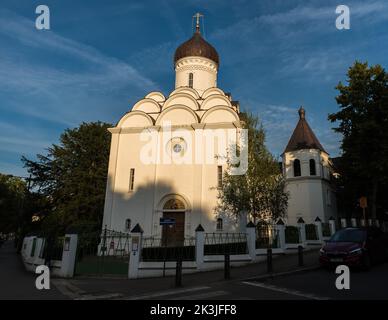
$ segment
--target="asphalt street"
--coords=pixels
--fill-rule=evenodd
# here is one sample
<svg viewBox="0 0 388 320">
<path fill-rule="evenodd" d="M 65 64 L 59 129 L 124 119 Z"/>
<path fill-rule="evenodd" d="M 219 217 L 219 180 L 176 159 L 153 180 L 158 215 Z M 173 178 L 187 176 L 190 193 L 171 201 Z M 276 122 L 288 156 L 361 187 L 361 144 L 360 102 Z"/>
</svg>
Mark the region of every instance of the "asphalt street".
<svg viewBox="0 0 388 320">
<path fill-rule="evenodd" d="M 21 261 L 20 256 L 16 254 L 13 242 L 6 242 L 0 249 L 0 300 L 11 300 L 15 299 L 22 300 L 38 300 L 43 299 L 47 300 L 68 299 L 68 297 L 62 294 L 53 286 L 48 290 L 38 290 L 35 286 L 35 282 L 37 275 L 26 271 Z"/>
<path fill-rule="evenodd" d="M 77 287 L 79 280 L 51 279 L 51 290 L 36 290 L 35 285 L 36 275 L 25 270 L 20 258 L 16 253 L 10 241 L 0 249 L 0 299 L 62 299 L 103 300 L 114 299 L 135 300 L 143 299 L 152 300 L 237 300 L 243 299 L 252 300 L 319 300 L 388 299 L 388 263 L 375 266 L 368 272 L 352 270 L 350 276 L 350 290 L 338 290 L 335 285 L 336 275 L 334 270 L 316 269 L 295 273 L 287 273 L 283 275 L 272 277 L 265 276 L 233 279 L 228 281 L 220 280 L 201 284 L 184 286 L 180 288 L 168 288 L 160 290 L 152 290 L 147 292 L 135 291 L 127 292 L 118 290 L 116 293 L 113 287 L 117 281 L 105 279 L 91 279 L 96 286 L 108 286 L 110 290 L 105 291 Z M 134 280 L 118 280 L 126 286 L 131 286 Z"/>
</svg>

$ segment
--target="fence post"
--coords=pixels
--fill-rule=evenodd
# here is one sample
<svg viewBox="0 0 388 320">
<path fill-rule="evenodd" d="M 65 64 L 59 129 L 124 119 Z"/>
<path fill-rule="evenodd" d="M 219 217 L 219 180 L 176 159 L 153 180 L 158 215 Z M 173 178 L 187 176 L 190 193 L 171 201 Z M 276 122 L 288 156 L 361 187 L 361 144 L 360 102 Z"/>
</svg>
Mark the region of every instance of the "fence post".
<svg viewBox="0 0 388 320">
<path fill-rule="evenodd" d="M 267 248 L 267 271 L 268 273 L 272 273 L 273 272 L 272 255 L 272 248 Z"/>
<path fill-rule="evenodd" d="M 250 221 L 246 226 L 247 240 L 248 252 L 253 262 L 256 258 L 256 228 L 254 224 Z"/>
<path fill-rule="evenodd" d="M 345 218 L 341 218 L 341 226 L 342 228 L 346 228 L 347 226 L 347 222 Z"/>
<path fill-rule="evenodd" d="M 67 230 L 64 240 L 63 248 L 62 261 L 61 266 L 60 273 L 62 277 L 70 278 L 74 276 L 75 264 L 76 260 L 76 256 L 78 241 L 78 235 L 76 231 L 74 230 Z"/>
<path fill-rule="evenodd" d="M 376 219 L 375 222 L 375 226 L 378 228 L 380 228 L 380 225 L 379 220 Z"/>
<path fill-rule="evenodd" d="M 230 280 L 230 254 L 228 253 L 224 255 L 224 279 L 228 280 L 229 278 Z"/>
<path fill-rule="evenodd" d="M 334 217 L 330 217 L 329 219 L 330 233 L 332 236 L 336 231 L 335 221 Z"/>
<path fill-rule="evenodd" d="M 303 256 L 303 246 L 300 246 L 299 244 L 298 249 L 298 264 L 299 266 L 303 266 L 304 265 Z"/>
<path fill-rule="evenodd" d="M 306 241 L 306 234 L 305 221 L 300 217 L 297 222 L 298 227 L 300 232 L 300 243 L 302 243 L 302 245 L 305 245 Z"/>
<path fill-rule="evenodd" d="M 372 226 L 372 219 L 370 218 L 366 221 L 368 221 L 368 226 Z"/>
<path fill-rule="evenodd" d="M 130 279 L 134 279 L 138 278 L 138 272 L 140 260 L 140 258 L 142 250 L 142 237 L 143 231 L 139 224 L 136 224 L 134 228 L 132 229 L 131 234 L 131 240 L 130 257 L 129 261 L 128 278 Z"/>
<path fill-rule="evenodd" d="M 366 226 L 365 219 L 361 218 L 363 219 L 360 219 L 361 226 L 364 227 Z"/>
<path fill-rule="evenodd" d="M 318 216 L 315 220 L 315 224 L 317 228 L 317 232 L 318 240 L 322 242 L 323 241 L 322 224 L 321 220 Z"/>
<path fill-rule="evenodd" d="M 351 223 L 352 227 L 357 227 L 357 222 L 355 218 L 351 218 Z"/>
<path fill-rule="evenodd" d="M 281 220 L 283 219 L 279 219 L 277 223 L 276 224 L 276 228 L 278 231 L 279 243 L 279 247 L 284 250 L 285 250 L 286 246 L 285 231 L 285 226 L 283 221 Z"/>
<path fill-rule="evenodd" d="M 182 285 L 182 260 L 180 257 L 176 262 L 176 268 L 175 283 L 175 287 L 181 287 Z"/>
<path fill-rule="evenodd" d="M 195 249 L 196 250 L 195 254 L 197 269 L 201 269 L 203 267 L 204 259 L 204 254 L 205 236 L 204 229 L 200 223 L 195 230 L 195 238 L 196 236 Z"/>
</svg>

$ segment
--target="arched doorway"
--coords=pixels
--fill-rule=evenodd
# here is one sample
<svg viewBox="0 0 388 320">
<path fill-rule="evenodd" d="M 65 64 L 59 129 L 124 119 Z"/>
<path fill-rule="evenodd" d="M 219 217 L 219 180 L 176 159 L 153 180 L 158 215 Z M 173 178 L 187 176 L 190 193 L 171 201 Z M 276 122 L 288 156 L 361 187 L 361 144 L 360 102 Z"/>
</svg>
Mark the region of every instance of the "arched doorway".
<svg viewBox="0 0 388 320">
<path fill-rule="evenodd" d="M 184 202 L 179 199 L 175 198 L 171 198 L 164 203 L 163 208 L 163 218 L 175 219 L 175 224 L 171 225 L 166 225 L 162 226 L 162 244 L 165 246 L 184 246 L 185 218 L 185 214 L 186 208 Z"/>
</svg>

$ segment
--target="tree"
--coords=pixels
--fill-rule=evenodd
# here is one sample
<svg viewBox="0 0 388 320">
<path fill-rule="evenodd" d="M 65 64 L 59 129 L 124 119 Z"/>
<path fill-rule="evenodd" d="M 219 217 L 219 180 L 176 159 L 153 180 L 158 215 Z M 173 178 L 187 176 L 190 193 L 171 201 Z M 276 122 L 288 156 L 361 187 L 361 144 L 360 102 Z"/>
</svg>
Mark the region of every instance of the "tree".
<svg viewBox="0 0 388 320">
<path fill-rule="evenodd" d="M 367 195 L 372 219 L 376 219 L 377 207 L 382 203 L 384 195 L 378 200 L 379 191 L 386 187 L 388 167 L 388 75 L 380 65 L 370 66 L 366 63 L 356 62 L 349 69 L 347 75 L 347 85 L 340 82 L 335 88 L 340 92 L 336 99 L 341 111 L 328 115 L 328 119 L 332 122 L 339 122 L 339 126 L 333 129 L 343 135 L 341 147 L 342 153 L 341 166 L 345 200 L 349 205 L 355 203 L 360 196 Z"/>
<path fill-rule="evenodd" d="M 241 117 L 244 121 L 244 129 L 248 129 L 248 167 L 247 172 L 243 175 L 230 175 L 230 169 L 232 164 L 228 161 L 228 167 L 223 176 L 223 181 L 218 195 L 219 203 L 216 209 L 217 214 L 223 213 L 231 215 L 237 218 L 244 212 L 255 222 L 269 222 L 285 215 L 288 201 L 288 195 L 285 191 L 285 181 L 281 172 L 279 164 L 269 152 L 265 146 L 265 135 L 264 130 L 257 116 L 250 114 L 241 114 Z"/>
<path fill-rule="evenodd" d="M 46 203 L 44 214 L 43 228 L 48 234 L 64 232 L 67 227 L 71 226 L 92 225 L 92 230 L 101 228 L 108 166 L 110 143 L 110 135 L 107 129 L 112 126 L 106 123 L 98 122 L 82 123 L 78 128 L 66 130 L 60 137 L 60 145 L 53 144 L 45 155 L 37 154 L 37 161 L 30 160 L 25 157 L 21 158 L 32 177 L 33 188 L 45 197 Z"/>
<path fill-rule="evenodd" d="M 25 181 L 20 178 L 9 175 L 0 174 L 0 232 L 5 234 L 17 232 L 17 231 L 20 226 L 20 222 L 22 218 L 23 212 L 23 208 L 26 204 L 27 196 L 27 187 Z"/>
</svg>

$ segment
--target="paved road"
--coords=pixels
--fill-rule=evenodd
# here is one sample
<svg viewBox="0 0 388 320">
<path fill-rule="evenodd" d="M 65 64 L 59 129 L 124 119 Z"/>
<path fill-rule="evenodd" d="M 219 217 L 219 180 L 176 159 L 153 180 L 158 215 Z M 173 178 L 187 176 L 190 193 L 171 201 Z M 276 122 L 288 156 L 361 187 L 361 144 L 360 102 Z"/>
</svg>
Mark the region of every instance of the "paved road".
<svg viewBox="0 0 388 320">
<path fill-rule="evenodd" d="M 283 300 L 297 300 L 301 299 L 306 300 L 342 300 L 346 299 L 350 300 L 367 299 L 388 300 L 388 263 L 376 266 L 369 272 L 351 271 L 350 280 L 350 290 L 338 290 L 335 286 L 335 281 L 337 276 L 334 271 L 330 271 L 322 269 L 313 270 L 301 273 L 297 273 L 276 277 L 272 279 L 256 279 L 238 280 L 211 284 L 207 286 L 201 286 L 163 291 L 145 295 L 125 297 L 120 297 L 120 299 L 135 299 L 198 300 L 202 299 L 207 300 L 250 299 L 266 300 L 270 299 Z"/>
<path fill-rule="evenodd" d="M 37 300 L 46 299 L 68 299 L 68 297 L 62 294 L 53 286 L 48 290 L 36 290 L 35 283 L 36 278 L 34 274 L 30 273 L 25 270 L 20 258 L 16 253 L 12 242 L 6 242 L 0 249 L 0 300 L 11 299 L 25 299 L 32 300 L 39 299 Z"/>
</svg>

